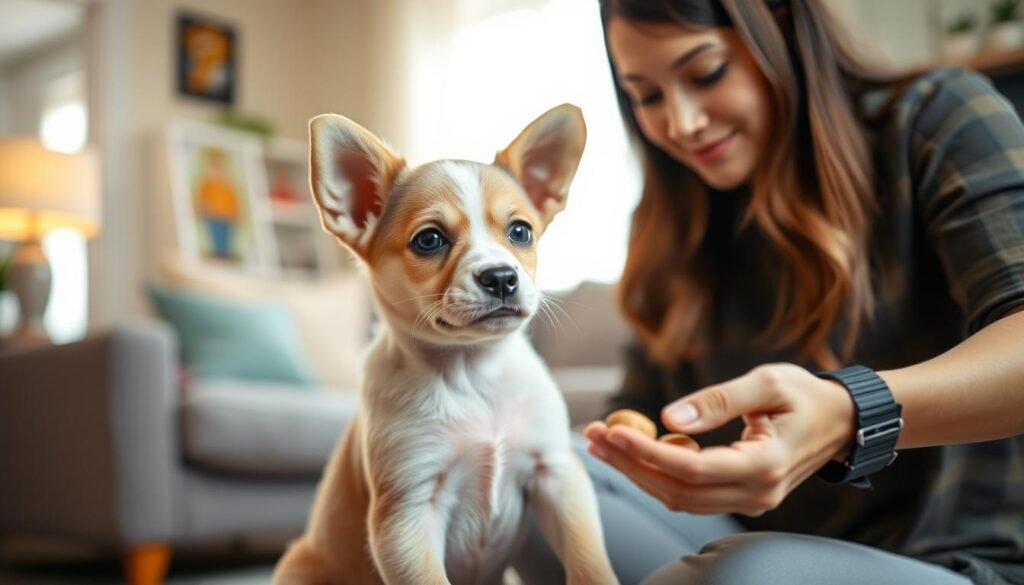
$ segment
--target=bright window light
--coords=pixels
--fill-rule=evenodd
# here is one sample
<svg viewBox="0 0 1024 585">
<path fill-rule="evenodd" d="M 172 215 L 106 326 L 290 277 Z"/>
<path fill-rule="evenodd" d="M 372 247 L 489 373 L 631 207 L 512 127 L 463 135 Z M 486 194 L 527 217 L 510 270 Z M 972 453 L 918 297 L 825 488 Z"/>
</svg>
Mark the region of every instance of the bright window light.
<svg viewBox="0 0 1024 585">
<path fill-rule="evenodd" d="M 597 3 L 577 0 L 547 0 L 533 8 L 509 10 L 460 25 L 446 53 L 435 44 L 411 47 L 411 86 L 418 89 L 410 97 L 413 150 L 411 159 L 422 153 L 425 160 L 449 157 L 488 161 L 539 114 L 565 101 L 581 106 L 588 128 L 588 143 L 571 190 L 567 206 L 541 240 L 537 280 L 541 289 L 568 289 L 585 280 L 612 282 L 619 278 L 625 259 L 629 222 L 640 191 L 638 166 L 631 153 L 615 100 L 611 76 L 605 56 Z M 441 86 L 440 93 L 431 94 L 420 89 Z"/>
<path fill-rule="evenodd" d="M 58 229 L 47 234 L 43 242 L 44 251 L 50 264 L 52 276 L 51 294 L 44 318 L 44 326 L 54 342 L 61 343 L 80 339 L 85 335 L 87 324 L 87 274 L 86 241 L 79 232 L 68 229 Z"/>
<path fill-rule="evenodd" d="M 78 101 L 53 105 L 44 111 L 40 125 L 40 133 L 43 144 L 51 150 L 68 153 L 73 153 L 79 151 L 85 146 L 87 133 L 87 116 L 85 104 Z"/>
<path fill-rule="evenodd" d="M 50 265 L 52 280 L 50 298 L 42 321 L 53 342 L 62 343 L 81 339 L 86 333 L 88 317 L 88 271 L 86 242 L 82 235 L 72 230 L 55 230 L 44 237 L 43 246 Z M 44 90 L 42 99 L 44 104 L 39 122 L 40 139 L 47 148 L 60 152 L 73 153 L 81 150 L 87 143 L 88 121 L 85 94 L 85 76 L 79 70 L 52 81 Z"/>
</svg>

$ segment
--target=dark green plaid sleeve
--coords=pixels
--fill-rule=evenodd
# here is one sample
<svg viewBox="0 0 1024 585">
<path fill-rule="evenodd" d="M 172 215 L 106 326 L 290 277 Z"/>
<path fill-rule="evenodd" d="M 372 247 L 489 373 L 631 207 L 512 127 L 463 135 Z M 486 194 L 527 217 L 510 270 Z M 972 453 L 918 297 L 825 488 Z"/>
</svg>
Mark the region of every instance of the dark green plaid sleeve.
<svg viewBox="0 0 1024 585">
<path fill-rule="evenodd" d="M 980 75 L 957 70 L 933 77 L 915 89 L 921 93 L 920 107 L 911 126 L 912 178 L 916 210 L 924 220 L 928 234 L 946 273 L 952 295 L 964 311 L 967 332 L 972 333 L 1024 305 L 1024 127 L 1012 106 Z"/>
</svg>

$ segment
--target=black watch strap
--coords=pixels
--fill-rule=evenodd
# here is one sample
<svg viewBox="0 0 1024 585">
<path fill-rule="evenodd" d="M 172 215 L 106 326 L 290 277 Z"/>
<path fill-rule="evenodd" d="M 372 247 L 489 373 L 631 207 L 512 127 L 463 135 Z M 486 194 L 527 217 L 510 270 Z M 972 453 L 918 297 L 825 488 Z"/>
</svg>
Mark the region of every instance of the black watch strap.
<svg viewBox="0 0 1024 585">
<path fill-rule="evenodd" d="M 896 458 L 896 445 L 903 423 L 900 404 L 896 403 L 891 391 L 885 381 L 869 368 L 857 365 L 832 372 L 818 372 L 816 376 L 840 382 L 849 392 L 856 408 L 857 431 L 845 462 L 830 461 L 816 473 L 818 477 L 830 483 L 847 483 L 862 488 L 871 488 L 868 477 L 890 465 Z"/>
</svg>

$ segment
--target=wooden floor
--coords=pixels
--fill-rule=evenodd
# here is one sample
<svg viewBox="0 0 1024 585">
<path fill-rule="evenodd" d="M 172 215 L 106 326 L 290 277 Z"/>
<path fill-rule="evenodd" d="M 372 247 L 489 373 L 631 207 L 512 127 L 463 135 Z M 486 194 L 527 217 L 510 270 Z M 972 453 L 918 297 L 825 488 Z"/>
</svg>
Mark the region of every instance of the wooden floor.
<svg viewBox="0 0 1024 585">
<path fill-rule="evenodd" d="M 124 585 L 122 561 L 115 556 L 34 541 L 23 541 L 16 543 L 7 542 L 0 549 L 0 585 Z M 228 546 L 216 549 L 176 550 L 165 585 L 269 585 L 274 563 L 280 551 L 276 548 Z"/>
<path fill-rule="evenodd" d="M 9 549 L 0 551 L 0 585 L 124 585 L 120 559 L 84 555 L 73 550 L 41 548 L 37 545 L 30 545 L 27 549 L 13 552 Z M 165 585 L 269 585 L 278 550 L 257 549 L 237 549 L 176 551 Z M 506 583 L 510 585 L 522 584 L 511 569 L 506 575 Z"/>
<path fill-rule="evenodd" d="M 0 568 L 0 585 L 121 585 L 125 582 L 115 567 L 109 570 L 101 568 L 90 567 L 71 569 L 67 567 L 53 568 L 35 568 Z M 172 570 L 165 584 L 170 585 L 269 585 L 272 571 L 272 565 L 243 568 Z"/>
</svg>

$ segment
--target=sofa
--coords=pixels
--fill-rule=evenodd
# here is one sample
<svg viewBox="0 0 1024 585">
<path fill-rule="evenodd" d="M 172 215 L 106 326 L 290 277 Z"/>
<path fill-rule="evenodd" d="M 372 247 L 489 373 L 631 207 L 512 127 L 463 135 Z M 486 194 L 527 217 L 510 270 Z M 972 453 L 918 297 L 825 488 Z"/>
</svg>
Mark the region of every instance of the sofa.
<svg viewBox="0 0 1024 585">
<path fill-rule="evenodd" d="M 99 546 L 123 555 L 127 583 L 145 585 L 161 582 L 174 546 L 277 537 L 283 542 L 302 531 L 322 467 L 357 406 L 356 382 L 340 387 L 358 367 L 358 360 L 346 353 L 347 372 L 334 373 L 332 384 L 300 389 L 272 380 L 191 377 L 181 370 L 180 331 L 159 318 L 119 325 L 68 345 L 6 350 L 0 355 L 0 481 L 0 539 L 22 534 L 71 540 Z M 530 335 L 565 394 L 574 426 L 600 416 L 607 396 L 620 383 L 619 352 L 628 334 L 612 305 L 609 285 L 588 283 L 554 296 L 558 323 L 540 316 L 531 324 Z M 348 316 L 370 312 L 359 302 Z M 369 331 L 359 331 L 352 339 L 366 341 Z M 359 318 L 359 328 L 370 328 L 369 320 Z"/>
</svg>

